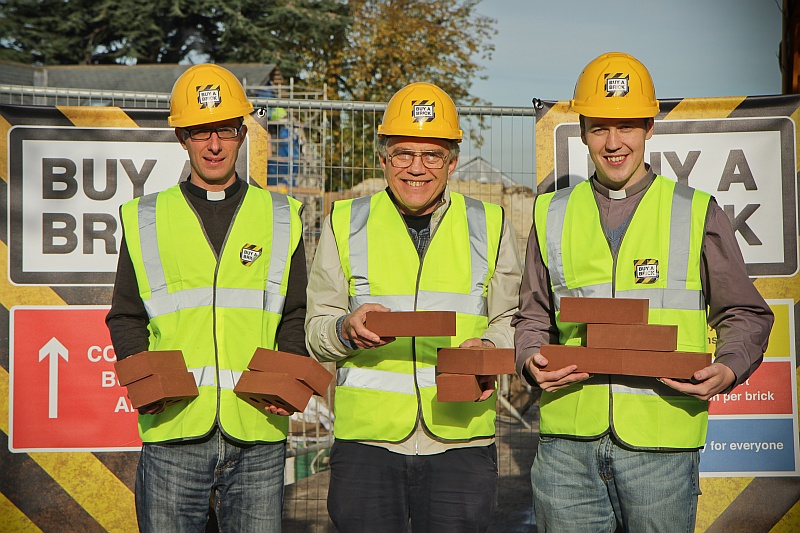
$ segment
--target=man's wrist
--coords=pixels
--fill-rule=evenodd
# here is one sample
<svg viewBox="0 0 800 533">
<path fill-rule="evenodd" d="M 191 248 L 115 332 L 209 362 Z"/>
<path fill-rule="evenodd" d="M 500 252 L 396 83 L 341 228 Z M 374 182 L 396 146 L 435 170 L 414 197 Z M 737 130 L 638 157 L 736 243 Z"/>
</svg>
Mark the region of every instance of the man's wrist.
<svg viewBox="0 0 800 533">
<path fill-rule="evenodd" d="M 339 340 L 345 347 L 351 350 L 355 350 L 357 347 L 353 342 L 349 340 L 344 338 L 342 334 L 343 327 L 343 323 L 347 315 L 342 315 L 337 319 L 336 324 L 336 333 Z"/>
</svg>

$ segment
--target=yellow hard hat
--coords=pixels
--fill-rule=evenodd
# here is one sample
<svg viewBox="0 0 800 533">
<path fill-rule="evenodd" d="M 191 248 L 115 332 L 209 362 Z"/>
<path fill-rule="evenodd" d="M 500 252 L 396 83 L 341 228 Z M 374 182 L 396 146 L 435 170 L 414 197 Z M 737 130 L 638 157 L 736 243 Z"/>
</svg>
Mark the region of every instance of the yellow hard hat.
<svg viewBox="0 0 800 533">
<path fill-rule="evenodd" d="M 397 92 L 390 100 L 384 113 L 382 122 L 378 127 L 378 136 L 402 136 L 436 138 L 454 140 L 458 142 L 462 140 L 463 133 L 459 126 L 458 115 L 454 103 L 447 93 L 435 85 L 423 82 L 417 82 L 408 85 Z"/>
<path fill-rule="evenodd" d="M 659 111 L 659 103 L 656 99 L 653 81 L 646 67 L 639 61 L 628 54 L 617 52 L 610 52 L 597 57 L 584 68 L 577 81 L 574 92 L 574 98 L 570 101 L 571 110 L 584 116 L 600 118 L 644 118 L 655 117 Z"/>
<path fill-rule="evenodd" d="M 175 81 L 170 100 L 169 125 L 173 127 L 184 127 L 231 119 L 248 115 L 253 112 L 253 104 L 248 101 L 242 86 L 236 77 L 229 70 L 214 64 L 199 64 L 189 68 Z"/>
</svg>

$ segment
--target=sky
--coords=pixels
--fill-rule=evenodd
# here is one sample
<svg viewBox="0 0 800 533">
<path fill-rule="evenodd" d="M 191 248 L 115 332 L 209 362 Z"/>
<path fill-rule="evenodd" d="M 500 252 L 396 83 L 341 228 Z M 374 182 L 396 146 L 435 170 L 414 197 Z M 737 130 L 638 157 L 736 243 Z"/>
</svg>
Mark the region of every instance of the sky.
<svg viewBox="0 0 800 533">
<path fill-rule="evenodd" d="M 645 64 L 653 78 L 658 98 L 771 95 L 781 93 L 781 75 L 778 58 L 782 27 L 781 0 L 482 0 L 477 8 L 478 12 L 496 19 L 497 34 L 492 40 L 495 46 L 492 61 L 480 61 L 488 79 L 475 81 L 470 92 L 493 105 L 529 107 L 533 98 L 545 100 L 570 100 L 576 81 L 584 66 L 602 53 L 616 51 L 629 53 Z"/>
</svg>

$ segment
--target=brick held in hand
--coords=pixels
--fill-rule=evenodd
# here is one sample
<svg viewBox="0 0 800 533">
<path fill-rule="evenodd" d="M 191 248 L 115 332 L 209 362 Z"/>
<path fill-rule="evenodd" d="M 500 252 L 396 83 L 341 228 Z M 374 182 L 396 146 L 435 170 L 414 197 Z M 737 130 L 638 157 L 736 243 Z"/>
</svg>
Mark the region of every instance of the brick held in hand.
<svg viewBox="0 0 800 533">
<path fill-rule="evenodd" d="M 605 298 L 574 297 L 563 297 L 560 301 L 560 321 L 566 322 L 614 324 L 648 324 L 649 300 L 645 299 Z"/>
<path fill-rule="evenodd" d="M 234 390 L 240 397 L 260 409 L 264 409 L 268 404 L 283 408 L 291 414 L 304 411 L 313 393 L 312 389 L 288 374 L 276 372 L 244 371 L 241 376 Z"/>
<path fill-rule="evenodd" d="M 143 351 L 115 362 L 114 367 L 119 383 L 124 386 L 153 374 L 181 372 L 188 372 L 185 361 L 180 350 L 168 350 L 166 351 Z"/>
<path fill-rule="evenodd" d="M 482 392 L 477 376 L 468 374 L 446 373 L 440 373 L 436 375 L 437 395 L 437 401 L 442 402 L 473 402 L 479 399 Z"/>
<path fill-rule="evenodd" d="M 516 371 L 514 349 L 498 348 L 468 348 L 453 347 L 438 349 L 437 368 L 438 372 L 479 375 L 489 375 L 512 374 Z"/>
<path fill-rule="evenodd" d="M 671 352 L 677 349 L 678 325 L 644 325 L 622 324 L 586 324 L 586 346 L 590 348 L 631 349 Z"/>
<path fill-rule="evenodd" d="M 133 407 L 138 408 L 156 402 L 164 400 L 168 403 L 173 403 L 198 396 L 198 391 L 193 374 L 183 369 L 185 371 L 156 373 L 135 381 L 127 385 L 127 393 Z"/>
<path fill-rule="evenodd" d="M 248 365 L 248 369 L 255 371 L 279 373 L 286 373 L 300 381 L 313 390 L 314 393 L 321 396 L 325 393 L 333 378 L 332 374 L 318 362 L 310 357 L 280 351 L 257 348 Z"/>
<path fill-rule="evenodd" d="M 365 327 L 380 337 L 404 337 L 427 336 L 456 336 L 456 313 L 451 311 L 412 311 L 380 312 L 370 311 L 365 314 Z"/>
<path fill-rule="evenodd" d="M 612 374 L 653 377 L 665 377 L 679 379 L 691 379 L 694 372 L 711 365 L 711 354 L 691 352 L 664 352 L 640 350 L 620 350 L 558 345 L 543 345 L 540 350 L 541 354 L 548 359 L 548 364 L 543 370 L 554 371 L 575 364 L 578 372 L 586 372 L 592 374 Z"/>
</svg>

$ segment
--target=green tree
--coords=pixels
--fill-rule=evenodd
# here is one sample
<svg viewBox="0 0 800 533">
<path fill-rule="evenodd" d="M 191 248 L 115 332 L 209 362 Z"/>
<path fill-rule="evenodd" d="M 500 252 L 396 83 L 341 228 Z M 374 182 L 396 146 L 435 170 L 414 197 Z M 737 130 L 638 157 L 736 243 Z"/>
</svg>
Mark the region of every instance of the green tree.
<svg viewBox="0 0 800 533">
<path fill-rule="evenodd" d="M 325 82 L 343 100 L 386 102 L 399 89 L 414 81 L 428 81 L 444 89 L 459 105 L 478 105 L 487 103 L 469 93 L 474 79 L 479 78 L 482 67 L 479 62 L 490 59 L 494 49 L 491 39 L 496 33 L 495 20 L 477 12 L 478 0 L 349 0 L 352 22 L 348 28 L 345 42 L 314 63 L 308 71 L 308 85 L 321 85 Z M 347 112 L 335 115 L 331 123 L 332 146 L 341 148 L 330 151 L 328 189 L 335 190 L 350 187 L 369 177 L 380 177 L 383 173 L 376 169 L 373 141 L 377 125 L 372 113 Z M 472 132 L 475 140 L 480 140 L 479 132 Z"/>
<path fill-rule="evenodd" d="M 326 53 L 339 42 L 343 42 L 349 19 L 347 5 L 338 0 L 230 0 L 220 1 L 198 0 L 6 0 L 0 3 L 0 57 L 36 64 L 177 63 L 185 60 L 206 58 L 214 62 L 251 62 L 278 63 L 284 75 L 295 76 L 309 67 L 309 59 Z"/>
</svg>

